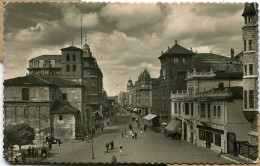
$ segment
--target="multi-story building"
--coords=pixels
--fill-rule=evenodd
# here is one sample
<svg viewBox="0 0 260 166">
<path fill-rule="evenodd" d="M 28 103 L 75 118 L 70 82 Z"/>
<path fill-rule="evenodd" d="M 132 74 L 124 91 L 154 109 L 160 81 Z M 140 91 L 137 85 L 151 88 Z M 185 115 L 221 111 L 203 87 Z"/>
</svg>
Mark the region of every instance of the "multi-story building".
<svg viewBox="0 0 260 166">
<path fill-rule="evenodd" d="M 118 96 L 117 100 L 118 98 L 117 103 L 122 106 L 126 106 L 127 104 L 127 93 L 122 91 L 118 94 Z"/>
<path fill-rule="evenodd" d="M 246 118 L 252 125 L 252 130 L 248 134 L 248 138 L 249 144 L 257 146 L 258 142 L 258 121 L 257 117 L 258 111 L 258 50 L 258 3 L 246 3 L 242 16 L 244 17 L 244 26 L 242 27 L 243 33 L 243 44 L 244 42 L 243 59 L 244 72 L 243 81 L 243 86 L 244 90 L 243 95 L 244 102 L 243 107 L 244 114 Z"/>
<path fill-rule="evenodd" d="M 134 90 L 134 86 L 131 79 L 129 79 L 127 85 L 127 105 L 130 107 L 132 107 L 134 102 L 135 97 L 134 99 L 134 92 L 133 94 Z"/>
<path fill-rule="evenodd" d="M 209 72 L 198 72 L 195 70 L 192 72 L 188 72 L 186 77 L 187 83 L 187 90 L 179 91 L 176 93 L 172 93 L 171 97 L 172 101 L 171 105 L 172 115 L 172 120 L 166 128 L 174 132 L 178 132 L 181 134 L 181 138 L 186 141 L 202 147 L 209 148 L 217 152 L 221 152 L 235 154 L 236 152 L 236 141 L 245 141 L 247 138 L 246 134 L 250 129 L 250 125 L 244 117 L 242 107 L 243 104 L 242 99 L 243 95 L 242 78 L 242 72 L 225 74 L 223 76 L 223 72 L 213 72 L 213 69 Z"/>
<path fill-rule="evenodd" d="M 46 81 L 46 84 L 53 84 L 58 87 L 59 91 L 62 91 L 62 98 L 79 112 L 79 120 L 74 121 L 73 123 L 80 123 L 79 129 L 75 129 L 78 134 L 83 133 L 87 133 L 92 126 L 96 124 L 90 122 L 95 122 L 99 123 L 101 121 L 93 120 L 97 115 L 101 115 L 102 109 L 106 95 L 103 90 L 103 75 L 94 57 L 93 57 L 86 39 L 82 49 L 72 46 L 61 49 L 61 55 L 43 55 L 33 58 L 29 62 L 29 76 L 24 77 L 25 81 L 23 87 L 28 80 L 29 82 L 31 86 L 37 86 L 38 81 L 34 82 L 29 81 L 29 77 L 39 80 Z M 56 136 L 55 131 L 65 132 L 61 131 L 66 128 L 59 122 L 53 124 L 57 118 L 55 114 L 52 120 L 49 121 L 51 128 L 51 136 Z M 51 102 L 49 112 L 50 115 L 54 113 L 61 115 L 74 110 L 72 109 L 59 109 L 57 113 L 57 102 Z M 40 95 L 37 89 L 26 91 L 24 93 L 31 93 L 36 97 L 30 102 L 35 102 Z M 5 92 L 8 94 L 20 88 L 20 84 L 18 82 L 17 85 L 10 85 L 15 88 L 6 88 Z M 75 84 L 80 85 L 82 89 L 78 90 L 69 87 Z M 8 87 L 13 80 L 13 79 L 5 80 L 6 87 Z M 13 99 L 12 106 L 19 105 L 21 101 L 18 99 L 16 103 Z M 62 82 L 63 79 L 67 86 L 60 85 L 56 85 L 57 82 Z M 5 96 L 5 106 L 9 101 L 9 96 Z M 64 121 L 64 125 L 69 125 L 69 121 Z M 20 91 L 17 95 L 22 94 L 24 90 Z M 81 106 L 74 106 L 74 102 Z M 54 103 L 55 109 L 51 109 Z M 58 119 L 63 119 L 60 115 Z M 14 79 L 20 80 L 20 77 Z M 45 93 L 48 95 L 56 95 Z M 7 113 L 10 109 L 6 109 Z M 47 81 L 53 81 L 50 83 Z M 25 103 L 30 103 L 26 101 Z M 72 100 L 65 100 L 70 99 Z"/>
<path fill-rule="evenodd" d="M 135 107 L 138 107 L 140 110 L 140 114 L 144 116 L 145 115 L 149 114 L 151 110 L 152 102 L 152 91 L 151 86 L 152 82 L 152 78 L 150 78 L 150 75 L 146 68 L 139 76 L 137 81 L 135 82 L 135 86 L 134 91 L 135 89 Z"/>
</svg>

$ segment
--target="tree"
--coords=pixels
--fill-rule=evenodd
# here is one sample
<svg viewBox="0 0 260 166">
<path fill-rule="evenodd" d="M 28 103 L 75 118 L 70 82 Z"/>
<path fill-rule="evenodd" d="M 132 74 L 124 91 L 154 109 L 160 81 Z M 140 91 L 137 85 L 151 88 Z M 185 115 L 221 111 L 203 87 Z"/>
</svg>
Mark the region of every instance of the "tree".
<svg viewBox="0 0 260 166">
<path fill-rule="evenodd" d="M 32 144 L 35 137 L 34 129 L 27 124 L 26 123 L 23 123 L 19 124 L 11 125 L 6 128 L 4 132 L 4 141 L 8 148 L 9 147 L 13 147 L 13 145 L 19 145 L 20 151 L 22 145 Z"/>
</svg>

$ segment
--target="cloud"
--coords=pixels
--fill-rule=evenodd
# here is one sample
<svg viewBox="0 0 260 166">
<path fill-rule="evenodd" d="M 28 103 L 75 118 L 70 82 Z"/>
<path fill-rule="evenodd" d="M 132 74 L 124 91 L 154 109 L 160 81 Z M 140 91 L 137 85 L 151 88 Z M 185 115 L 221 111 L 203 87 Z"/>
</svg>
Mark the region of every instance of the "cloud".
<svg viewBox="0 0 260 166">
<path fill-rule="evenodd" d="M 114 95 L 121 91 L 125 91 L 128 79 L 131 78 L 135 82 L 142 71 L 147 68 L 150 73 L 151 77 L 155 78 L 159 76 L 160 68 L 160 60 L 157 58 L 161 55 L 161 51 L 166 51 L 168 46 L 173 46 L 175 39 L 181 45 L 189 49 L 191 47 L 199 52 L 208 52 L 212 49 L 213 53 L 229 56 L 230 48 L 234 48 L 237 54 L 242 48 L 242 33 L 243 19 L 241 16 L 243 9 L 243 4 L 196 4 L 192 3 L 172 4 L 163 3 L 153 4 L 101 3 L 43 3 L 25 3 L 21 5 L 12 4 L 7 6 L 8 15 L 6 20 L 7 24 L 6 44 L 7 44 L 6 74 L 6 78 L 10 78 L 27 74 L 28 60 L 42 54 L 60 54 L 60 49 L 71 45 L 71 40 L 73 40 L 75 46 L 80 47 L 80 20 L 81 14 L 83 21 L 83 33 L 87 33 L 91 49 L 103 73 L 103 79 L 104 87 L 109 95 Z"/>
<path fill-rule="evenodd" d="M 101 18 L 102 18 L 107 22 L 114 22 L 119 30 L 126 30 L 142 26 L 152 26 L 156 24 L 160 21 L 162 15 L 162 11 L 160 9 L 159 5 L 155 4 L 137 4 L 139 5 L 133 4 L 125 4 L 120 3 L 111 4 L 113 3 L 109 4 L 108 4 L 102 8 L 99 14 Z"/>
</svg>

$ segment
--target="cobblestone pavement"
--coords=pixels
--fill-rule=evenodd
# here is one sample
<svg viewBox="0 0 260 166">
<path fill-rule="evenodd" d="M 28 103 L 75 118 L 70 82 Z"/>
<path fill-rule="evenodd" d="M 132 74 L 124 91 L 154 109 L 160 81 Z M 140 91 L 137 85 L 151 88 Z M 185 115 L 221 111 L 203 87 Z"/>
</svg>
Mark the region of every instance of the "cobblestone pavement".
<svg viewBox="0 0 260 166">
<path fill-rule="evenodd" d="M 190 164 L 195 163 L 214 164 L 212 163 L 226 164 L 230 164 L 231 162 L 222 158 L 218 157 L 218 154 L 213 152 L 210 150 L 196 146 L 180 140 L 173 140 L 167 137 L 161 133 L 156 133 L 152 131 L 145 131 L 142 135 L 134 122 L 132 122 L 130 116 L 125 117 L 116 117 L 112 120 L 113 124 L 109 126 L 105 126 L 103 134 L 100 135 L 94 138 L 93 146 L 94 148 L 94 159 L 92 159 L 92 143 L 73 141 L 67 142 L 58 147 L 59 146 L 54 144 L 51 157 L 48 158 L 41 161 L 41 163 L 48 163 L 46 162 L 55 163 L 111 163 L 111 159 L 113 155 L 115 155 L 119 163 L 186 163 Z M 127 138 L 122 138 L 122 131 L 123 133 L 126 127 L 127 130 L 130 123 L 133 123 L 134 128 L 138 132 L 137 139 Z M 115 149 L 109 153 L 105 153 L 106 149 L 105 144 L 110 141 L 113 140 L 115 144 Z M 121 145 L 123 148 L 123 156 L 120 155 L 119 148 Z M 117 118 L 117 123 L 115 122 L 115 118 Z"/>
</svg>

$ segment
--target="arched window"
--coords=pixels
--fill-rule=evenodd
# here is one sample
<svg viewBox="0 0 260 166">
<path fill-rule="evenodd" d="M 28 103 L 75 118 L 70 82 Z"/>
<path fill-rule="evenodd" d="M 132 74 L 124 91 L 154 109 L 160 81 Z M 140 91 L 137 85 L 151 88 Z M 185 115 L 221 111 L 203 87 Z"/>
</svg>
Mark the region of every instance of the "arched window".
<svg viewBox="0 0 260 166">
<path fill-rule="evenodd" d="M 73 61 L 76 61 L 76 56 L 77 55 L 73 54 Z"/>
<path fill-rule="evenodd" d="M 23 88 L 22 91 L 22 100 L 29 100 L 29 89 L 27 88 Z"/>
<path fill-rule="evenodd" d="M 216 106 L 214 106 L 214 116 L 216 116 Z"/>
<path fill-rule="evenodd" d="M 71 55 L 67 54 L 67 61 L 70 61 L 70 56 Z"/>
<path fill-rule="evenodd" d="M 218 117 L 222 116 L 221 115 L 221 109 L 219 105 L 218 107 Z"/>
<path fill-rule="evenodd" d="M 76 71 L 76 65 L 73 65 L 73 71 Z"/>
<path fill-rule="evenodd" d="M 71 71 L 70 70 L 70 66 L 68 64 L 67 66 L 67 72 Z"/>
</svg>

